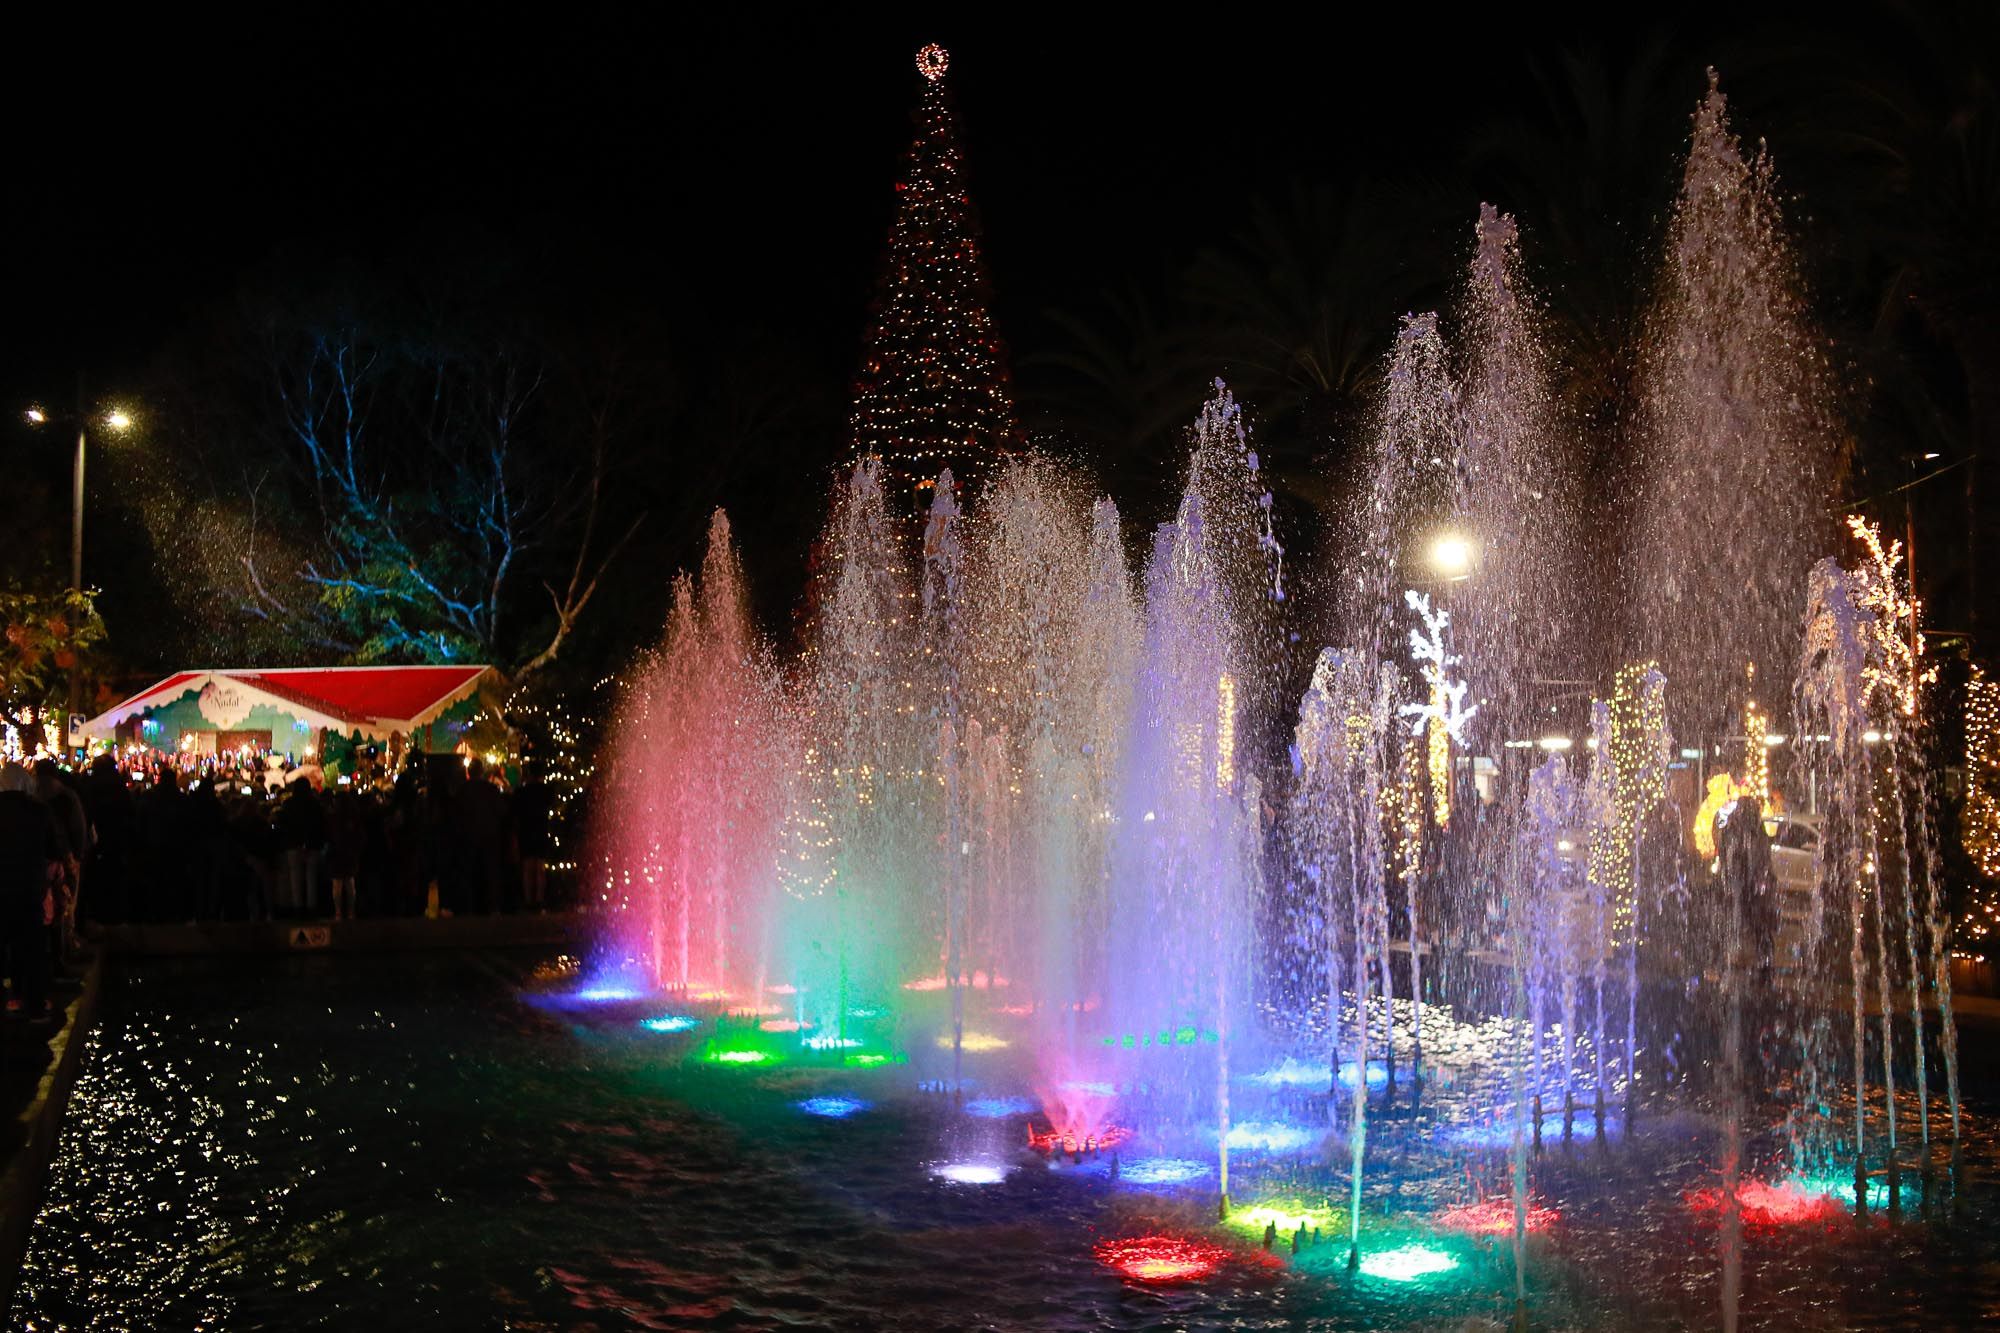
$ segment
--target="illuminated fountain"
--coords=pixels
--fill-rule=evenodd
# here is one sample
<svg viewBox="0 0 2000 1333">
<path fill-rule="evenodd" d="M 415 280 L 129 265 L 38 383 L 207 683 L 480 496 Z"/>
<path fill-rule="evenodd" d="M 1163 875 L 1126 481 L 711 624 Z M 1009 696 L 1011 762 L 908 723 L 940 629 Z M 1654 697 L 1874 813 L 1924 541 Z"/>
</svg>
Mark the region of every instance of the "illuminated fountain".
<svg viewBox="0 0 2000 1333">
<path fill-rule="evenodd" d="M 594 854 L 610 929 L 599 943 L 598 984 L 618 989 L 673 990 L 709 999 L 755 995 L 765 983 L 770 957 L 775 862 L 789 740 L 775 666 L 751 623 L 740 565 L 725 515 L 715 512 L 698 587 L 685 573 L 675 578 L 669 623 L 662 645 L 644 661 L 617 705 L 605 763 L 608 818 L 598 821 Z"/>
<path fill-rule="evenodd" d="M 1819 518 L 1835 469 L 1823 379 L 1783 245 L 1767 160 L 1742 157 L 1715 91 L 1703 102 L 1638 365 L 1637 466 L 1619 499 L 1581 488 L 1512 218 L 1482 208 L 1456 308 L 1405 317 L 1388 356 L 1356 505 L 1337 537 L 1332 648 L 1291 620 L 1270 494 L 1240 410 L 1220 384 L 1193 427 L 1180 503 L 1133 568 L 1117 508 L 1054 460 L 1012 456 L 970 497 L 941 474 L 916 512 L 896 512 L 872 457 L 843 475 L 818 549 L 801 650 L 781 673 L 749 625 L 726 523 L 718 517 L 700 579 L 677 578 L 665 643 L 632 674 L 618 715 L 599 862 L 610 916 L 596 988 L 676 992 L 641 1028 L 654 1047 L 751 1084 L 784 1063 L 838 1066 L 841 1087 L 785 1088 L 787 1114 L 833 1134 L 896 1116 L 893 1087 L 858 1095 L 844 1080 L 903 1060 L 945 1127 L 926 1182 L 959 1203 L 1014 1197 L 1045 1174 L 1155 1205 L 1217 1205 L 1235 1237 L 1356 1284 L 1471 1281 L 1467 1235 L 1510 1242 L 1516 1317 L 1526 1318 L 1533 1235 L 1560 1238 L 1563 1189 L 1630 1189 L 1619 1159 L 1696 1143 L 1672 1194 L 1717 1226 L 1724 1323 L 1738 1318 L 1746 1233 L 1846 1207 L 1899 1209 L 1898 1079 L 1913 1072 L 1928 1198 L 1934 1037 L 1956 1142 L 1959 1112 L 1931 778 L 1919 758 L 1926 662 L 1895 547 L 1858 525 L 1859 564 L 1811 566 L 1836 540 Z M 1794 945 L 1778 945 L 1768 844 L 1786 793 L 1818 802 L 1820 859 Z M 1199 1236 L 1149 1232 L 1099 1246 L 1101 1262 L 1133 1282 L 1198 1282 L 1242 1257 Z M 1615 553 L 1620 596 L 1579 609 L 1583 530 Z M 1795 666 L 1791 737 L 1773 735 L 1774 687 Z M 1674 1126 L 1647 1143 L 1640 1113 Z"/>
</svg>

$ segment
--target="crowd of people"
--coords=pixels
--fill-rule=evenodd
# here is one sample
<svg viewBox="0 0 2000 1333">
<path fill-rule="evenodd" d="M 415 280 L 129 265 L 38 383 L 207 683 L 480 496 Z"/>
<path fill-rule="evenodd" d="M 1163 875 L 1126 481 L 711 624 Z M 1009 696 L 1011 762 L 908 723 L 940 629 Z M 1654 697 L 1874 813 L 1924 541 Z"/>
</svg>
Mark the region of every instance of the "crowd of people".
<svg viewBox="0 0 2000 1333">
<path fill-rule="evenodd" d="M 0 915 L 7 969 L 23 1008 L 36 1009 L 46 993 L 50 970 L 75 953 L 77 922 L 188 922 L 208 920 L 336 920 L 373 916 L 545 910 L 549 903 L 549 864 L 557 842 L 552 791 L 529 769 L 512 788 L 480 759 L 426 764 L 419 755 L 395 772 L 363 766 L 329 784 L 316 765 L 282 766 L 243 756 L 196 767 L 151 755 L 120 757 L 106 752 L 76 773 L 49 759 L 0 766 Z"/>
</svg>

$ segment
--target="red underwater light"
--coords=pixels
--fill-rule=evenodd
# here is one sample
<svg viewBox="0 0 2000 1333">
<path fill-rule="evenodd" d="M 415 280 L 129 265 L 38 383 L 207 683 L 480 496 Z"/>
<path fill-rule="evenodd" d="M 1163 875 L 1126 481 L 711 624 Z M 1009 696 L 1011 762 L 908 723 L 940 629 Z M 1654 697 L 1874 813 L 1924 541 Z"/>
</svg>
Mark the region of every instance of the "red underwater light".
<svg viewBox="0 0 2000 1333">
<path fill-rule="evenodd" d="M 1226 1249 L 1211 1242 L 1159 1235 L 1100 1241 L 1095 1250 L 1098 1259 L 1130 1280 L 1156 1283 L 1190 1281 L 1210 1276 L 1218 1270 L 1230 1255 Z"/>
</svg>

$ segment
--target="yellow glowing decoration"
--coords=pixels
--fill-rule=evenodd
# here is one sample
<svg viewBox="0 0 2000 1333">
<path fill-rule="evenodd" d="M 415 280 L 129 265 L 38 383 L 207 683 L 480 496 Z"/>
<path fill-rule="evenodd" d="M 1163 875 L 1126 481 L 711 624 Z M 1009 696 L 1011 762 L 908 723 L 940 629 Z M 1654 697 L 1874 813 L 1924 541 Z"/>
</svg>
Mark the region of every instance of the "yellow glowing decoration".
<svg viewBox="0 0 2000 1333">
<path fill-rule="evenodd" d="M 1717 854 L 1715 827 L 1716 817 L 1721 810 L 1748 792 L 1739 787 L 1732 775 L 1722 771 L 1708 778 L 1706 792 L 1696 812 L 1693 834 L 1697 852 L 1704 860 L 1713 859 Z"/>
<path fill-rule="evenodd" d="M 1743 794 L 1755 796 L 1761 808 L 1768 809 L 1771 803 L 1768 744 L 1768 720 L 1754 700 L 1748 700 L 1745 707 L 1745 745 Z"/>
<path fill-rule="evenodd" d="M 1433 681 L 1431 695 L 1432 712 L 1427 729 L 1427 758 L 1435 822 L 1440 829 L 1448 826 L 1451 810 L 1451 755 L 1450 734 L 1445 719 L 1445 691 L 1442 681 Z"/>
</svg>

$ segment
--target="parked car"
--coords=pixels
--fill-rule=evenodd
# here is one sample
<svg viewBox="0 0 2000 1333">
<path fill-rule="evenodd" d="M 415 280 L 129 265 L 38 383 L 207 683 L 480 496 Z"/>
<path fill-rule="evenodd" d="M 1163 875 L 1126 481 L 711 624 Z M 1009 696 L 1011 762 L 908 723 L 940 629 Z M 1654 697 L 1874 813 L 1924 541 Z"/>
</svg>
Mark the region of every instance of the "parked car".
<svg viewBox="0 0 2000 1333">
<path fill-rule="evenodd" d="M 1820 839 L 1821 821 L 1818 815 L 1806 814 L 1780 815 L 1771 850 L 1773 875 L 1781 891 L 1793 893 L 1810 893 L 1814 886 L 1816 875 L 1815 863 Z"/>
</svg>

